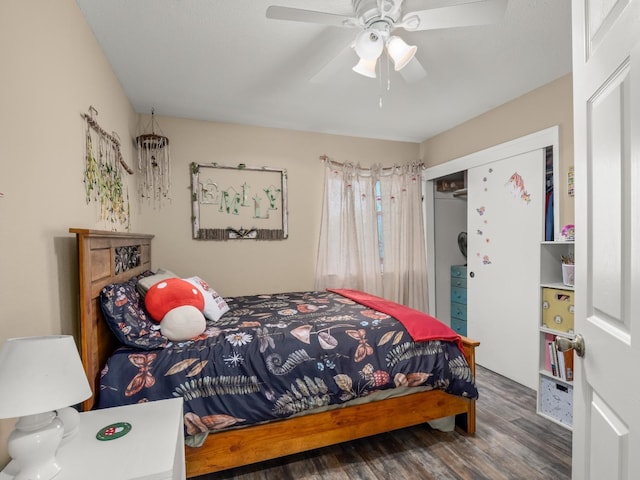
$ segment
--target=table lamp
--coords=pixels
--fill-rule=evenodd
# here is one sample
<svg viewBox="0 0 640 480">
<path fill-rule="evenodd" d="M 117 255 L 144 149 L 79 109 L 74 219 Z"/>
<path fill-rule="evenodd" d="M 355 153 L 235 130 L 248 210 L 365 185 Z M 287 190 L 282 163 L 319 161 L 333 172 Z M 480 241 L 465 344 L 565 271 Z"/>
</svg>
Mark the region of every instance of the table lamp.
<svg viewBox="0 0 640 480">
<path fill-rule="evenodd" d="M 0 418 L 19 418 L 8 439 L 8 451 L 18 472 L 14 480 L 38 479 L 49 480 L 62 471 L 55 455 L 65 432 L 78 426 L 79 414 L 69 406 L 77 404 L 90 397 L 92 393 L 72 336 L 44 336 L 8 339 L 0 349 Z"/>
</svg>

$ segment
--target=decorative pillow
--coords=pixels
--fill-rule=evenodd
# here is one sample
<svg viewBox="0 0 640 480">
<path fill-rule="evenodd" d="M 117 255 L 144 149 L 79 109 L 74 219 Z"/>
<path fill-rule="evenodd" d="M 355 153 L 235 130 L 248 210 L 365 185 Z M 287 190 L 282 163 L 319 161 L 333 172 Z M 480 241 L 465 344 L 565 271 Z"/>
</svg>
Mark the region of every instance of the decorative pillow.
<svg viewBox="0 0 640 480">
<path fill-rule="evenodd" d="M 203 312 L 205 317 L 210 320 L 216 321 L 220 319 L 224 313 L 229 312 L 229 307 L 225 300 L 202 279 L 196 276 L 183 279 L 195 285 L 200 290 L 204 297 L 205 303 Z"/>
<path fill-rule="evenodd" d="M 201 312 L 205 306 L 204 296 L 201 291 L 189 282 L 179 278 L 169 278 L 156 283 L 148 290 L 144 300 L 144 304 L 152 319 L 158 322 L 162 321 L 166 314 L 175 308 L 188 305 L 195 307 Z"/>
<path fill-rule="evenodd" d="M 177 342 L 183 342 L 200 336 L 206 330 L 206 321 L 202 311 L 191 305 L 185 305 L 174 308 L 165 314 L 160 324 L 162 334 L 171 340 Z"/>
<path fill-rule="evenodd" d="M 160 324 L 160 332 L 171 341 L 181 342 L 200 336 L 206 330 L 206 321 L 202 312 L 205 303 L 203 294 L 197 287 L 189 282 L 179 278 L 168 278 L 155 284 L 148 290 L 144 300 L 145 306 L 151 317 Z"/>
<path fill-rule="evenodd" d="M 121 283 L 111 284 L 104 287 L 101 292 L 100 299 L 101 307 L 105 320 L 116 337 L 123 345 L 146 350 L 164 348 L 170 343 L 169 339 L 161 334 L 160 325 L 153 321 L 143 308 L 143 301 L 136 285 L 143 276 Z"/>
<path fill-rule="evenodd" d="M 179 276 L 172 272 L 163 268 L 159 268 L 154 274 L 138 280 L 137 285 L 138 290 L 140 294 L 144 297 L 151 286 L 152 286 L 162 280 L 170 278 L 176 278 Z"/>
</svg>

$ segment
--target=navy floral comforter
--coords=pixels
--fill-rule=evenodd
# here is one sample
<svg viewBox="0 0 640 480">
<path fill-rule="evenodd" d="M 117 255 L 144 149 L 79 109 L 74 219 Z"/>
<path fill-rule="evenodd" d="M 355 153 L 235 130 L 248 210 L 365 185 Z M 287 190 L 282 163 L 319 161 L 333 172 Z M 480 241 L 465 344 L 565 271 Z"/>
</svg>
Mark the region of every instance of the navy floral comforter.
<svg viewBox="0 0 640 480">
<path fill-rule="evenodd" d="M 309 409 L 343 403 L 377 390 L 405 386 L 423 386 L 470 398 L 477 398 L 478 393 L 468 364 L 455 343 L 436 340 L 414 343 L 400 322 L 389 316 L 356 303 L 335 293 L 324 291 L 249 296 L 226 299 L 231 309 L 218 322 L 209 322 L 206 332 L 196 340 L 152 350 L 119 349 L 109 360 L 102 373 L 98 404 L 100 408 L 174 397 L 184 397 L 186 436 L 195 436 L 212 431 L 284 418 Z"/>
</svg>

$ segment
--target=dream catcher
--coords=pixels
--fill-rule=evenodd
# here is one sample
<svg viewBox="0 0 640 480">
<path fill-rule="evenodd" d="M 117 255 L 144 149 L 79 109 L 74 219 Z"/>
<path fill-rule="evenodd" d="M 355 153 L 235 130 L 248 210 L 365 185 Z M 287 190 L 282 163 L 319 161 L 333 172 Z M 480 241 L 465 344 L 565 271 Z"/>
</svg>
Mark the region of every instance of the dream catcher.
<svg viewBox="0 0 640 480">
<path fill-rule="evenodd" d="M 151 133 L 143 134 L 136 137 L 136 144 L 138 152 L 138 168 L 140 175 L 138 191 L 141 197 L 153 203 L 154 207 L 160 208 L 164 200 L 169 198 L 170 182 L 170 161 L 169 140 L 166 136 L 156 133 L 156 126 L 155 121 L 154 112 L 152 109 L 151 118 L 151 124 L 146 129 L 151 131 Z"/>
</svg>

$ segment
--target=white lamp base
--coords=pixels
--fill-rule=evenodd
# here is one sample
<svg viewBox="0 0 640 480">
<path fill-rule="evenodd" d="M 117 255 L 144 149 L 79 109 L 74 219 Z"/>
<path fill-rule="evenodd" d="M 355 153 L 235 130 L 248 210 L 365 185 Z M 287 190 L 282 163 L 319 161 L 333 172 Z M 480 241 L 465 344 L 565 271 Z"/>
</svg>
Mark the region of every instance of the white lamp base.
<svg viewBox="0 0 640 480">
<path fill-rule="evenodd" d="M 56 459 L 55 454 L 63 436 L 63 427 L 62 422 L 53 411 L 41 414 L 31 415 L 19 418 L 14 431 L 10 434 L 8 442 L 8 452 L 20 471 L 15 475 L 14 480 L 49 480 L 56 476 L 62 469 Z"/>
<path fill-rule="evenodd" d="M 57 416 L 62 422 L 64 431 L 63 436 L 62 442 L 65 443 L 69 441 L 79 430 L 80 418 L 79 412 L 75 408 L 71 407 L 66 407 L 56 410 Z"/>
</svg>

